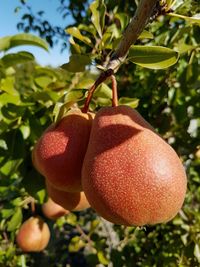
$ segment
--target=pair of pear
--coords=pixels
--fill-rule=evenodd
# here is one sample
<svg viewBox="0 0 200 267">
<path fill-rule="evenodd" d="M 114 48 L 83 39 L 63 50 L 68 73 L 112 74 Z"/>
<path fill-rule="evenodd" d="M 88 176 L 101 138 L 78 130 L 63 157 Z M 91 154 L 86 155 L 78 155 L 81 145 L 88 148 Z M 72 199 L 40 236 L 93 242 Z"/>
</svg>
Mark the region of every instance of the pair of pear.
<svg viewBox="0 0 200 267">
<path fill-rule="evenodd" d="M 116 107 L 103 107 L 97 113 L 94 120 L 92 114 L 72 113 L 66 116 L 63 120 L 68 117 L 69 123 L 66 127 L 64 136 L 67 136 L 68 142 L 64 142 L 59 133 L 62 128 L 59 123 L 57 127 L 57 134 L 49 140 L 49 144 L 39 141 L 40 144 L 35 157 L 36 164 L 41 169 L 44 176 L 48 171 L 49 182 L 58 189 L 63 188 L 67 190 L 72 189 L 83 190 L 92 208 L 96 210 L 100 215 L 109 221 L 117 224 L 141 226 L 141 225 L 162 223 L 171 220 L 178 212 L 181 208 L 185 197 L 187 182 L 186 174 L 179 158 L 176 153 L 154 130 L 142 117 L 138 112 L 131 108 L 126 106 L 120 106 Z M 43 134 L 43 139 L 47 132 Z M 73 189 L 72 185 L 76 185 Z"/>
</svg>

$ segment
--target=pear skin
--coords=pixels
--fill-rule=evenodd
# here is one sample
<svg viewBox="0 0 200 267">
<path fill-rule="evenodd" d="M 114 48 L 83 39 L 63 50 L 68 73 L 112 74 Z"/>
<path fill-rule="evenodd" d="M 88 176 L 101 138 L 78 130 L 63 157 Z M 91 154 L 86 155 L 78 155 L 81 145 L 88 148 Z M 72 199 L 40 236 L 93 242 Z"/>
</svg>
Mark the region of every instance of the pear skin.
<svg viewBox="0 0 200 267">
<path fill-rule="evenodd" d="M 89 208 L 90 206 L 84 192 L 73 192 L 73 193 L 60 190 L 59 190 L 55 188 L 46 180 L 46 186 L 48 194 L 49 197 L 56 203 L 65 209 L 69 211 L 80 211 Z"/>
<path fill-rule="evenodd" d="M 25 252 L 39 252 L 45 249 L 49 242 L 50 238 L 50 231 L 48 226 L 41 218 L 37 216 L 38 217 L 31 217 L 22 224 L 17 234 L 16 241 L 19 247 Z"/>
<path fill-rule="evenodd" d="M 127 106 L 119 106 L 117 107 L 103 107 L 97 113 L 93 123 L 89 142 L 82 169 L 82 186 L 88 200 L 92 208 L 103 217 L 109 221 L 116 224 L 141 226 L 144 225 L 150 225 L 167 222 L 173 218 L 181 208 L 183 204 L 186 192 L 187 180 L 185 172 L 181 162 L 175 151 L 159 136 L 137 111 Z"/>
<path fill-rule="evenodd" d="M 55 220 L 61 217 L 70 213 L 69 211 L 65 209 L 61 206 L 56 203 L 50 198 L 48 198 L 47 202 L 45 202 L 42 206 L 42 211 L 45 216 L 46 217 L 52 220 Z"/>
<path fill-rule="evenodd" d="M 89 139 L 92 122 L 94 114 L 90 113 L 82 113 L 78 108 L 70 112 L 57 123 L 50 125 L 40 138 L 34 148 L 32 155 L 32 160 L 35 167 L 41 174 L 49 180 L 49 181 L 55 188 L 71 192 L 79 192 L 82 190 L 81 179 L 81 173 L 82 165 Z"/>
</svg>

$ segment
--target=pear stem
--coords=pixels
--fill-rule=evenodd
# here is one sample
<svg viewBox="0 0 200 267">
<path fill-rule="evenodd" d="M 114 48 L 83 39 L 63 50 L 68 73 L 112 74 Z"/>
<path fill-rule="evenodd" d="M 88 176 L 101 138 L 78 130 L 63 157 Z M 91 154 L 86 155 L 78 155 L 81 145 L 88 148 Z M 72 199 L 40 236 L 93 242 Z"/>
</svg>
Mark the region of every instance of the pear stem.
<svg viewBox="0 0 200 267">
<path fill-rule="evenodd" d="M 110 77 L 112 82 L 112 106 L 114 107 L 118 106 L 118 99 L 117 88 L 117 84 L 116 77 L 114 75 L 110 75 L 112 76 Z"/>
<path fill-rule="evenodd" d="M 35 200 L 33 198 L 30 204 L 31 204 L 31 211 L 34 216 L 35 213 L 35 209 L 36 211 L 35 206 Z"/>
<path fill-rule="evenodd" d="M 95 82 L 91 87 L 88 92 L 87 98 L 86 98 L 84 106 L 82 109 L 83 114 L 88 112 L 90 102 L 92 98 L 93 94 L 97 87 L 113 74 L 113 70 L 112 69 L 108 69 L 107 71 L 102 72 Z"/>
</svg>

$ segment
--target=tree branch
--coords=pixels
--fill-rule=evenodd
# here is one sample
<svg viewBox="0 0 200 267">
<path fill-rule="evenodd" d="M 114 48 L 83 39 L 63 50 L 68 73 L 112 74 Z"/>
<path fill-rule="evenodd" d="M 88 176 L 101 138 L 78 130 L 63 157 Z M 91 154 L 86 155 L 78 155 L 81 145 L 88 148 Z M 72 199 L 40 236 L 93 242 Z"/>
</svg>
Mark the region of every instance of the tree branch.
<svg viewBox="0 0 200 267">
<path fill-rule="evenodd" d="M 112 56 L 110 61 L 107 66 L 107 69 L 111 69 L 115 71 L 117 70 L 121 63 L 122 62 L 123 62 L 126 57 L 128 53 L 128 51 L 131 45 L 134 44 L 140 34 L 141 34 L 149 20 L 153 12 L 156 5 L 156 3 L 160 0 L 140 0 L 135 14 L 131 21 L 125 30 L 117 49 Z"/>
</svg>

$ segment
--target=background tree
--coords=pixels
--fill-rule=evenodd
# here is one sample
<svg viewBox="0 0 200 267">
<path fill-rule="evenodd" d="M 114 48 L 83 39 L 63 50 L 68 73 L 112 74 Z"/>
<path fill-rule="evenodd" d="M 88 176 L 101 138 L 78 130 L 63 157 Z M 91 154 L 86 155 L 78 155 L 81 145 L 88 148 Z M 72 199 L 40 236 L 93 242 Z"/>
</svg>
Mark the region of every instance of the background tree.
<svg viewBox="0 0 200 267">
<path fill-rule="evenodd" d="M 107 222 L 91 210 L 72 213 L 53 222 L 44 217 L 40 207 L 46 200 L 44 180 L 33 167 L 31 159 L 31 152 L 36 141 L 53 120 L 59 119 L 72 103 L 77 103 L 79 107 L 83 107 L 88 89 L 95 82 L 102 68 L 108 63 L 121 38 L 122 34 L 135 11 L 137 3 L 117 1 L 95 1 L 91 3 L 87 1 L 58 1 L 59 11 L 65 17 L 69 13 L 74 17 L 74 24 L 67 27 L 67 40 L 65 31 L 37 16 L 41 14 L 34 14 L 24 1 L 21 2 L 26 13 L 17 27 L 26 32 L 34 31 L 46 39 L 50 45 L 54 45 L 59 38 L 64 38 L 64 47 L 69 41 L 71 54 L 70 61 L 61 68 L 55 69 L 35 65 L 33 54 L 26 52 L 10 53 L 9 49 L 17 45 L 27 43 L 48 49 L 47 44 L 36 36 L 22 34 L 0 39 L 0 50 L 7 53 L 2 56 L 0 62 L 0 191 L 0 240 L 1 244 L 0 257 L 0 266 L 85 266 L 199 266 L 200 258 L 200 218 L 199 214 L 200 202 L 200 163 L 199 149 L 200 141 L 199 127 L 200 123 L 200 90 L 199 43 L 200 29 L 198 16 L 190 18 L 199 12 L 198 1 L 166 1 L 168 7 L 172 8 L 174 12 L 167 9 L 164 16 L 155 13 L 150 24 L 138 39 L 135 46 L 131 47 L 129 54 L 116 74 L 119 90 L 119 102 L 136 108 L 176 150 L 186 169 L 188 177 L 188 189 L 184 207 L 174 220 L 166 224 L 142 228 L 117 226 Z M 15 239 L 16 233 L 23 221 L 32 216 L 33 213 L 41 216 L 48 224 L 51 230 L 51 240 L 45 252 L 24 254 L 16 245 Z M 105 105 L 111 105 L 111 84 L 109 80 L 103 82 L 96 90 L 90 104 L 90 110 L 94 111 Z M 35 211 L 30 209 L 34 202 L 36 206 Z M 155 50 L 146 46 L 157 46 Z M 134 55 L 140 55 L 140 60 Z M 168 48 L 169 50 L 164 49 L 159 46 Z"/>
</svg>

